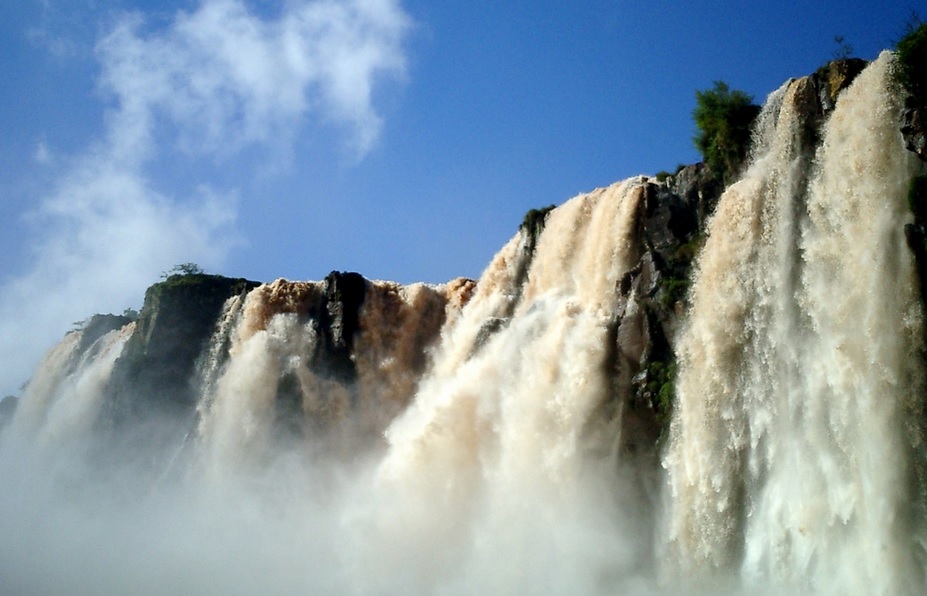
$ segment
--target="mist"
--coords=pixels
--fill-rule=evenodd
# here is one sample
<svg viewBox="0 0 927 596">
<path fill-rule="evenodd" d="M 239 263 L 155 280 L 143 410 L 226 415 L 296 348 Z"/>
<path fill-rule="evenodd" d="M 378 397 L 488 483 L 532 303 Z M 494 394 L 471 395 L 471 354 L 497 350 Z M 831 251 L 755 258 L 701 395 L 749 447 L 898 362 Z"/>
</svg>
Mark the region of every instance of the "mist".
<svg viewBox="0 0 927 596">
<path fill-rule="evenodd" d="M 196 369 L 193 394 L 196 408 L 177 410 L 170 386 L 121 385 L 142 359 L 136 321 L 85 342 L 86 329 L 70 333 L 40 364 L 0 445 L 6 484 L 3 492 L 2 587 L 19 592 L 254 592 L 471 593 L 475 590 L 602 593 L 655 590 L 656 569 L 650 556 L 657 539 L 655 517 L 659 492 L 654 460 L 643 470 L 621 456 L 620 411 L 611 411 L 608 330 L 614 323 L 614 302 L 605 298 L 637 256 L 632 242 L 609 243 L 614 234 L 632 238 L 642 192 L 639 178 L 571 200 L 552 214 L 535 252 L 528 251 L 529 232 L 521 229 L 491 263 L 478 284 L 465 279 L 438 286 L 365 281 L 355 274 L 333 274 L 325 282 L 274 282 L 228 298 Z M 613 266 L 594 275 L 563 278 L 557 260 L 589 267 L 607 257 Z M 569 256 L 559 250 L 565 234 L 581 228 L 587 232 Z M 347 326 L 358 325 L 348 360 L 341 348 Z M 355 324 L 344 312 L 360 291 Z M 526 271 L 538 272 L 524 289 Z M 325 323 L 334 311 L 346 318 Z M 509 320 L 490 330 L 485 323 Z"/>
<path fill-rule="evenodd" d="M 94 318 L 65 335 L 34 369 L 13 414 L 0 427 L 0 591 L 6 593 L 550 593 L 629 594 L 694 593 L 922 593 L 927 583 L 923 288 L 905 231 L 912 232 L 906 185 L 926 168 L 905 147 L 896 127 L 903 102 L 892 80 L 895 56 L 887 51 L 833 88 L 821 73 L 789 81 L 769 96 L 754 128 L 753 148 L 741 177 L 722 192 L 710 218 L 672 180 L 638 175 L 529 214 L 476 280 L 404 285 L 335 270 L 322 281 L 253 282 L 197 272 L 170 276 L 153 286 L 138 316 Z M 62 234 L 37 244 L 65 281 L 89 271 L 116 276 L 139 256 L 119 249 L 126 235 L 167 248 L 198 246 L 218 260 L 226 249 L 210 236 L 232 222 L 234 194 L 204 188 L 201 202 L 174 202 L 143 182 L 158 121 L 170 121 L 182 150 L 213 156 L 266 142 L 263 130 L 277 131 L 285 145 L 287 123 L 310 114 L 345 125 L 350 151 L 367 152 L 380 129 L 366 82 L 375 73 L 402 74 L 401 38 L 408 23 L 391 1 L 296 3 L 271 22 L 253 16 L 241 2 L 213 0 L 152 34 L 135 15 L 121 20 L 99 44 L 115 101 L 109 135 L 79 160 L 46 210 L 63 218 Z M 323 37 L 334 29 L 350 40 L 373 31 L 373 47 L 346 43 L 344 78 L 299 60 L 252 71 L 300 32 Z M 5 310 L 12 333 L 63 296 L 37 294 L 26 278 L 9 286 L 26 306 Z M 691 280 L 673 279 L 663 257 L 698 239 Z M 140 213 L 163 223 L 172 235 L 146 235 L 131 224 Z M 669 293 L 670 282 L 691 285 L 684 300 Z M 123 207 L 109 184 L 135 191 Z M 128 214 L 124 229 L 110 230 L 113 213 Z M 189 66 L 202 62 L 214 68 L 200 80 Z M 233 104 L 210 112 L 213 99 L 229 97 Z M 304 91 L 325 106 L 316 113 Z"/>
</svg>

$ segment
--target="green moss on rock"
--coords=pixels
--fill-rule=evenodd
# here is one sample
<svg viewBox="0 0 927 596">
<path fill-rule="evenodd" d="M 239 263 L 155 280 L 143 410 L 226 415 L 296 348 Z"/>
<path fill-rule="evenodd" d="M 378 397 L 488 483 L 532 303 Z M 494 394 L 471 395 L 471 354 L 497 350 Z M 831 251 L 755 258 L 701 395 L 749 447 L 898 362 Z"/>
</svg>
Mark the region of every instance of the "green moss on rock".
<svg viewBox="0 0 927 596">
<path fill-rule="evenodd" d="M 673 308 L 677 302 L 686 302 L 691 284 L 692 271 L 696 257 L 704 242 L 704 234 L 696 233 L 687 241 L 675 247 L 673 251 L 661 270 L 663 278 L 659 294 L 661 304 L 666 308 Z"/>
</svg>

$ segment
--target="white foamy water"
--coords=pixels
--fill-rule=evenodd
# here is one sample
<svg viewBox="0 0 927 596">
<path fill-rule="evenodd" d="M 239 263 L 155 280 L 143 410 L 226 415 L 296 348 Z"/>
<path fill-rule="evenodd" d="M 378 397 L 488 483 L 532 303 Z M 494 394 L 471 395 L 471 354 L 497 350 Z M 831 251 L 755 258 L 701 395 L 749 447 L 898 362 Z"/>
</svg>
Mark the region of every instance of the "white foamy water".
<svg viewBox="0 0 927 596">
<path fill-rule="evenodd" d="M 18 408 L 10 427 L 11 441 L 22 442 L 29 437 L 35 440 L 39 450 L 47 452 L 70 448 L 90 436 L 102 405 L 103 389 L 123 348 L 134 330 L 134 323 L 103 335 L 79 354 L 78 349 L 84 331 L 70 332 L 63 341 L 49 352 L 40 364 L 22 399 L 23 407 Z"/>
<path fill-rule="evenodd" d="M 885 53 L 844 92 L 826 126 L 813 163 L 806 163 L 797 150 L 801 129 L 791 108 L 805 81 L 790 84 L 773 135 L 766 135 L 743 179 L 726 192 L 711 225 L 709 239 L 700 258 L 688 326 L 679 344 L 678 409 L 665 465 L 669 473 L 668 565 L 674 574 L 707 577 L 731 573 L 747 583 L 829 593 L 891 594 L 920 592 L 924 586 L 922 485 L 915 481 L 915 468 L 922 468 L 921 425 L 923 320 L 911 252 L 905 244 L 903 225 L 910 217 L 905 202 L 908 181 L 921 167 L 904 148 L 897 130 L 898 99 L 888 84 L 891 56 Z"/>
<path fill-rule="evenodd" d="M 500 250 L 476 284 L 461 279 L 439 287 L 365 281 L 350 351 L 337 330 L 319 323 L 341 305 L 326 302 L 327 282 L 272 282 L 228 301 L 198 364 L 196 422 L 164 464 L 151 460 L 142 434 L 115 443 L 148 471 L 102 465 L 91 458 L 115 448 L 97 431 L 105 421 L 105 388 L 134 326 L 108 333 L 83 352 L 79 334 L 70 334 L 49 353 L 28 387 L 0 446 L 0 593 L 83 594 L 430 593 L 806 593 L 915 594 L 925 592 L 925 494 L 923 312 L 903 226 L 910 218 L 904 198 L 908 180 L 923 168 L 904 150 L 897 129 L 898 101 L 887 82 L 892 58 L 884 54 L 843 93 L 818 140 L 808 134 L 806 118 L 816 90 L 807 78 L 790 82 L 771 94 L 757 123 L 749 168 L 720 200 L 698 266 L 683 330 L 677 337 L 677 405 L 662 458 L 629 456 L 622 433 L 631 375 L 617 367 L 616 344 L 621 314 L 639 316 L 642 304 L 619 304 L 620 281 L 642 257 L 641 214 L 649 180 L 637 177 L 571 199 L 550 213 L 539 237 L 522 229 Z"/>
</svg>

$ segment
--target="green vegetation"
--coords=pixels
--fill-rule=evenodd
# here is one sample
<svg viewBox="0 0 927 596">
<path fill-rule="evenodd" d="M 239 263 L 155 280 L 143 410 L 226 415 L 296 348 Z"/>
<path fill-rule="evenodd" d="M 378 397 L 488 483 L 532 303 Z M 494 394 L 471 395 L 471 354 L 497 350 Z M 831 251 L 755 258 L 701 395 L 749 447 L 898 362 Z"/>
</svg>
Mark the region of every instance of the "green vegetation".
<svg viewBox="0 0 927 596">
<path fill-rule="evenodd" d="M 676 396 L 675 380 L 677 371 L 675 354 L 660 328 L 659 317 L 654 314 L 654 310 L 650 310 L 648 316 L 652 341 L 652 348 L 643 371 L 643 385 L 639 390 L 639 395 L 649 402 L 655 413 L 660 432 L 659 444 L 666 440 Z M 649 307 L 673 312 L 678 302 L 687 300 L 691 282 L 693 265 L 705 239 L 704 234 L 696 233 L 687 242 L 679 245 L 667 259 L 661 268 L 662 282 L 656 297 L 659 304 Z"/>
<path fill-rule="evenodd" d="M 745 92 L 731 89 L 722 81 L 715 81 L 713 89 L 696 92 L 697 105 L 692 114 L 698 130 L 693 140 L 704 160 L 715 174 L 727 184 L 731 182 L 746 158 L 751 138 L 751 127 L 761 107 L 752 103 L 753 98 Z"/>
<path fill-rule="evenodd" d="M 669 423 L 675 398 L 675 388 L 676 364 L 675 359 L 667 353 L 668 358 L 659 360 L 651 360 L 648 364 L 646 370 L 646 383 L 645 390 L 650 400 L 660 426 L 665 431 Z"/>
<path fill-rule="evenodd" d="M 681 300 L 685 299 L 689 289 L 690 283 L 688 279 L 684 277 L 666 277 L 662 289 L 662 302 L 665 307 L 671 307 Z"/>
<path fill-rule="evenodd" d="M 213 274 L 206 274 L 200 269 L 191 269 L 186 272 L 177 272 L 177 266 L 172 273 L 147 289 L 144 304 L 139 316 L 143 318 L 152 316 L 152 309 L 158 310 L 165 300 L 185 309 L 191 309 L 196 313 L 202 304 L 221 305 L 229 297 L 258 285 L 243 279 L 235 279 Z"/>
<path fill-rule="evenodd" d="M 175 276 L 204 275 L 205 271 L 198 264 L 191 262 L 186 262 L 174 266 L 168 271 L 161 273 L 161 278 L 165 280 Z"/>
<path fill-rule="evenodd" d="M 671 309 L 679 300 L 686 300 L 691 281 L 692 266 L 704 240 L 704 234 L 697 233 L 685 243 L 678 246 L 665 264 L 665 268 L 661 272 L 663 276 L 663 282 L 660 292 L 660 301 L 663 307 Z"/>
<path fill-rule="evenodd" d="M 902 38 L 897 42 L 896 47 L 898 63 L 896 74 L 898 81 L 910 95 L 910 100 L 914 105 L 927 106 L 927 23 L 923 22 L 916 15 L 912 15 Z"/>
<path fill-rule="evenodd" d="M 658 317 L 652 306 L 645 306 L 650 343 L 647 356 L 641 370 L 633 380 L 636 401 L 648 404 L 654 413 L 661 440 L 667 436 L 675 400 L 675 381 L 677 369 L 675 354 L 665 335 Z"/>
<path fill-rule="evenodd" d="M 851 58 L 854 52 L 853 46 L 845 41 L 844 35 L 834 35 L 834 41 L 836 48 L 832 54 L 833 60 L 843 60 Z"/>
</svg>

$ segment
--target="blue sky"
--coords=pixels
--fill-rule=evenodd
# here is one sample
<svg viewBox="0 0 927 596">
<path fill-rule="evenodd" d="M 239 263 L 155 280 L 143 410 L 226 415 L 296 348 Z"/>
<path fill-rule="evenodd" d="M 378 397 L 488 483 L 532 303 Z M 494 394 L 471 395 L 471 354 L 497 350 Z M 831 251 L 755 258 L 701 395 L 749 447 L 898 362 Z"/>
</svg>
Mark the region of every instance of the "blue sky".
<svg viewBox="0 0 927 596">
<path fill-rule="evenodd" d="M 788 78 L 810 73 L 839 50 L 833 38 L 841 34 L 859 57 L 872 59 L 899 36 L 912 10 L 924 8 L 915 2 L 683 2 L 626 0 L 470 2 L 411 0 L 15 0 L 0 7 L 0 125 L 0 206 L 5 227 L 0 239 L 0 351 L 6 364 L 0 375 L 0 392 L 15 392 L 42 353 L 75 322 L 91 314 L 140 307 L 144 289 L 175 263 L 194 261 L 211 272 L 257 279 L 322 279 L 331 269 L 356 270 L 371 278 L 440 282 L 459 276 L 477 277 L 492 255 L 515 232 L 524 212 L 636 174 L 651 174 L 699 159 L 692 145 L 694 93 L 720 78 L 761 100 Z"/>
</svg>

